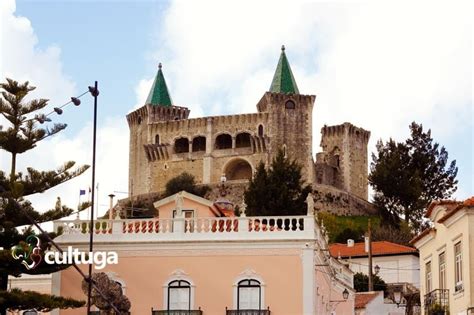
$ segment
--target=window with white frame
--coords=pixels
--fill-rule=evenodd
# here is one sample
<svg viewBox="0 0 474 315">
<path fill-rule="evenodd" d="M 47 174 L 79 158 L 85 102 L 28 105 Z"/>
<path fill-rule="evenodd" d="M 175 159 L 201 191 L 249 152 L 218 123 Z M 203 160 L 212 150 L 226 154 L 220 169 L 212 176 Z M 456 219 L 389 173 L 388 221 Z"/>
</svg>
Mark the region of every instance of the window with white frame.
<svg viewBox="0 0 474 315">
<path fill-rule="evenodd" d="M 254 279 L 246 279 L 242 280 L 238 283 L 237 294 L 237 304 L 238 310 L 261 310 L 261 286 L 260 282 Z"/>
<path fill-rule="evenodd" d="M 176 280 L 168 283 L 168 305 L 167 310 L 191 310 L 191 285 L 188 281 L 182 280 Z"/>
<path fill-rule="evenodd" d="M 443 253 L 439 254 L 439 288 L 441 289 L 445 289 L 447 288 L 446 283 L 446 263 L 445 252 L 441 252 Z"/>
<path fill-rule="evenodd" d="M 461 242 L 459 242 L 454 245 L 455 266 L 455 291 L 458 291 L 462 289 L 463 280 L 462 269 L 462 251 Z"/>
<path fill-rule="evenodd" d="M 426 292 L 431 292 L 432 290 L 432 276 L 431 265 L 431 261 L 430 261 L 426 263 L 425 268 L 425 274 L 426 282 L 425 280 L 426 288 Z"/>
</svg>

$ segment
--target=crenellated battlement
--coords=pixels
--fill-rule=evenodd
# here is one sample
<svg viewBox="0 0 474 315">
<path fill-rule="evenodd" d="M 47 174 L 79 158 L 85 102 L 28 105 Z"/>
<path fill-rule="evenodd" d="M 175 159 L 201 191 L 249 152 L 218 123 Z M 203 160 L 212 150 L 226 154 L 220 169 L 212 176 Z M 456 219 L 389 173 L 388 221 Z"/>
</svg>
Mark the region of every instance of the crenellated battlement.
<svg viewBox="0 0 474 315">
<path fill-rule="evenodd" d="M 190 111 L 188 108 L 179 106 L 172 106 L 166 107 L 147 104 L 136 110 L 130 113 L 126 116 L 130 127 L 134 124 L 141 124 L 146 118 L 147 124 L 151 124 L 157 122 L 183 120 L 188 118 Z"/>
<path fill-rule="evenodd" d="M 187 130 L 194 131 L 201 129 L 204 130 L 209 123 L 216 130 L 233 132 L 233 129 L 238 129 L 244 126 L 252 126 L 253 131 L 259 122 L 264 124 L 268 123 L 269 117 L 268 113 L 251 113 L 249 114 L 243 114 L 203 117 L 179 120 L 161 121 L 154 122 L 150 125 L 152 132 L 170 133 L 179 131 L 184 132 Z"/>
<path fill-rule="evenodd" d="M 338 125 L 330 126 L 324 125 L 321 129 L 322 138 L 336 136 L 340 137 L 345 136 L 346 132 L 350 136 L 354 137 L 354 136 L 364 140 L 367 143 L 370 137 L 370 132 L 362 128 L 354 126 L 354 125 L 348 122 Z"/>
<path fill-rule="evenodd" d="M 316 97 L 315 95 L 304 95 L 300 94 L 284 93 L 266 92 L 257 104 L 257 110 L 260 112 L 266 112 L 271 109 L 268 108 L 269 104 L 279 104 L 285 102 L 283 101 L 292 100 L 296 103 L 301 104 L 314 104 Z"/>
</svg>

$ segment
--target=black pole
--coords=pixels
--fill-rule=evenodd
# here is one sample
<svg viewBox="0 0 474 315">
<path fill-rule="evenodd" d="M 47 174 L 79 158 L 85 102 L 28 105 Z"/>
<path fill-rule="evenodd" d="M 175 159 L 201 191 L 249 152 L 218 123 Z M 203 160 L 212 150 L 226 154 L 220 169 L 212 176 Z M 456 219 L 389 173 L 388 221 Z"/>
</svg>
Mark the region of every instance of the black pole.
<svg viewBox="0 0 474 315">
<path fill-rule="evenodd" d="M 92 167 L 92 184 L 91 209 L 90 226 L 89 230 L 90 238 L 89 249 L 90 255 L 92 255 L 93 249 L 94 220 L 94 216 L 95 184 L 95 175 L 96 153 L 96 140 L 97 118 L 97 98 L 99 93 L 98 88 L 98 83 L 96 80 L 93 90 L 90 86 L 89 89 L 94 97 L 94 106 L 93 129 L 93 144 Z M 87 307 L 87 314 L 90 314 L 91 306 L 91 295 L 92 287 L 91 283 L 92 277 L 92 264 L 89 264 L 88 276 L 89 278 L 88 290 Z"/>
</svg>

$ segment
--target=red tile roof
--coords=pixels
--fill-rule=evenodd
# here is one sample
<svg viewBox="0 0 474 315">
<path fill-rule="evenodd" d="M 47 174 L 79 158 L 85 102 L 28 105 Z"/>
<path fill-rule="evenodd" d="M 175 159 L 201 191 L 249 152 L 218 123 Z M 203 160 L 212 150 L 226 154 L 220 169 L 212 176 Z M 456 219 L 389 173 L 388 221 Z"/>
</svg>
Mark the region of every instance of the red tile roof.
<svg viewBox="0 0 474 315">
<path fill-rule="evenodd" d="M 425 215 L 425 217 L 430 217 L 434 208 L 439 205 L 442 205 L 446 207 L 446 211 L 443 217 L 439 218 L 437 222 L 442 223 L 461 209 L 468 207 L 474 207 L 474 195 L 464 201 L 446 200 L 433 201 L 429 206 Z M 423 231 L 418 235 L 411 240 L 410 243 L 411 245 L 415 243 L 427 235 L 432 231 L 436 231 L 436 228 L 428 228 Z"/>
<path fill-rule="evenodd" d="M 437 206 L 442 205 L 447 207 L 447 211 L 449 211 L 453 208 L 462 203 L 460 201 L 452 200 L 435 200 L 437 201 L 432 201 L 428 207 L 426 212 L 425 217 L 428 218 L 431 216 L 433 209 Z"/>
<path fill-rule="evenodd" d="M 436 229 L 432 227 L 433 228 L 427 228 L 420 233 L 420 234 L 416 236 L 411 240 L 409 241 L 410 245 L 414 245 L 414 244 L 425 236 L 429 234 L 432 231 L 436 232 Z"/>
<path fill-rule="evenodd" d="M 450 209 L 449 208 L 447 213 L 436 222 L 441 223 L 442 223 L 448 219 L 450 217 L 456 213 L 460 210 L 467 207 L 473 207 L 474 205 L 474 197 L 472 197 L 467 199 L 463 202 L 459 202 L 457 206 L 453 208 Z"/>
<path fill-rule="evenodd" d="M 366 305 L 381 293 L 379 292 L 357 292 L 355 296 L 355 306 L 354 304 L 355 309 L 358 309 L 365 308 Z"/>
<path fill-rule="evenodd" d="M 414 248 L 390 242 L 386 241 L 373 241 L 372 244 L 372 255 L 375 256 L 393 255 L 400 254 L 418 254 L 417 250 Z M 354 247 L 349 247 L 345 244 L 338 243 L 332 244 L 329 247 L 330 252 L 333 257 L 367 257 L 368 253 L 365 250 L 365 242 L 360 242 L 358 243 L 354 243 Z"/>
</svg>

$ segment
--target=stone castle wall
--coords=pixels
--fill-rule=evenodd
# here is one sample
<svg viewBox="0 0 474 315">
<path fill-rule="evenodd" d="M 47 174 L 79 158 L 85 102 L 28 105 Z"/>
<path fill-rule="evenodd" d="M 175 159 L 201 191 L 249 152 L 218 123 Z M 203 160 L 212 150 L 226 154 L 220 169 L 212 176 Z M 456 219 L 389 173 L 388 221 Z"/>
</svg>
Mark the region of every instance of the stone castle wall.
<svg viewBox="0 0 474 315">
<path fill-rule="evenodd" d="M 166 182 L 185 171 L 193 175 L 198 184 L 207 184 L 214 188 L 207 197 L 211 200 L 218 197 L 217 187 L 222 174 L 226 175 L 231 192 L 226 197 L 237 204 L 241 204 L 246 183 L 245 179 L 251 178 L 260 160 L 268 166 L 273 156 L 282 148 L 289 158 L 294 159 L 302 166 L 303 179 L 314 187 L 318 207 L 324 207 L 332 213 L 342 215 L 372 213 L 371 205 L 365 201 L 368 197 L 367 182 L 367 143 L 371 133 L 348 123 L 336 126 L 323 126 L 321 145 L 324 151 L 318 154 L 315 162 L 312 157 L 312 112 L 316 96 L 286 94 L 266 92 L 257 105 L 258 113 L 207 117 L 188 119 L 189 111 L 186 107 L 164 107 L 146 105 L 127 115 L 130 131 L 130 143 L 129 190 L 133 195 L 147 198 L 165 190 Z"/>
<path fill-rule="evenodd" d="M 324 154 L 318 154 L 316 164 L 317 177 L 327 180 L 319 183 L 330 185 L 344 190 L 366 200 L 368 199 L 368 184 L 367 180 L 368 166 L 368 161 L 367 144 L 371 133 L 361 128 L 356 127 L 349 123 L 345 123 L 337 126 L 324 126 L 321 130 L 322 135 L 321 142 L 321 146 Z M 330 168 L 324 166 L 324 164 L 330 166 Z M 333 173 L 332 177 L 330 173 Z"/>
</svg>

